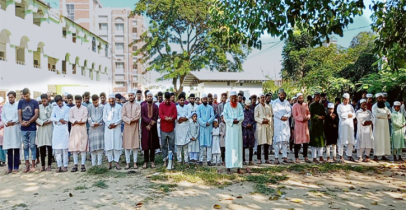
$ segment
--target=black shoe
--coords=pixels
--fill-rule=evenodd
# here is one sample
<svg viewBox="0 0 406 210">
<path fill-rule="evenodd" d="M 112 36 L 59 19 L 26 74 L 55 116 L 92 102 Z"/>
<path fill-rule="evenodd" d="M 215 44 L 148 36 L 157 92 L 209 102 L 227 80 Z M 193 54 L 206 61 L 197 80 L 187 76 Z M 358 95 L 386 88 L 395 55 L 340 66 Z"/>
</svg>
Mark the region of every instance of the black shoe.
<svg viewBox="0 0 406 210">
<path fill-rule="evenodd" d="M 212 166 L 212 165 L 211 161 L 208 161 L 207 164 L 207 166 Z"/>
</svg>

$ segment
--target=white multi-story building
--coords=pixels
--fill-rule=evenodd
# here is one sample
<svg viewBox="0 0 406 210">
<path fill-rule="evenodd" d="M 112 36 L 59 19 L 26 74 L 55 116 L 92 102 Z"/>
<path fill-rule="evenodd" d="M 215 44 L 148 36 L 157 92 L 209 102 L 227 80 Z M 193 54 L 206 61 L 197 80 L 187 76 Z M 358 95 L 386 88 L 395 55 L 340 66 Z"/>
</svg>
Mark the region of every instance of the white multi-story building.
<svg viewBox="0 0 406 210">
<path fill-rule="evenodd" d="M 112 80 L 113 91 L 123 93 L 132 88 L 142 89 L 146 86 L 149 86 L 150 74 L 145 72 L 145 66 L 138 61 L 138 57 L 132 55 L 136 50 L 142 47 L 143 43 L 133 44 L 146 30 L 143 17 L 139 15 L 134 15 L 131 8 L 104 8 L 99 0 L 45 0 L 52 7 L 59 10 L 65 16 L 91 31 L 110 43 Z"/>
<path fill-rule="evenodd" d="M 108 93 L 112 92 L 111 62 L 110 57 L 109 43 L 95 34 L 61 14 L 57 10 L 53 10 L 44 2 L 37 0 L 0 0 L 0 90 L 4 93 L 11 90 L 17 91 L 27 87 L 35 94 L 51 91 L 57 93 L 69 92 L 75 94 L 81 94 L 86 91 L 97 94 L 104 92 Z"/>
</svg>

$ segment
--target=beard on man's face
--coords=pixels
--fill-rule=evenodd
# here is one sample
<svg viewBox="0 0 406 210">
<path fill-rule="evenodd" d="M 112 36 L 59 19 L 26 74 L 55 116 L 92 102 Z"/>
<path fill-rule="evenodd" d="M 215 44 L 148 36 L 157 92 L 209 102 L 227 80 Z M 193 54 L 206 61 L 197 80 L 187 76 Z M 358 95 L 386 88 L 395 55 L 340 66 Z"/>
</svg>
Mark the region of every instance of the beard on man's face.
<svg viewBox="0 0 406 210">
<path fill-rule="evenodd" d="M 377 104 L 378 108 L 384 108 L 385 106 L 385 102 L 383 101 L 378 101 Z"/>
</svg>

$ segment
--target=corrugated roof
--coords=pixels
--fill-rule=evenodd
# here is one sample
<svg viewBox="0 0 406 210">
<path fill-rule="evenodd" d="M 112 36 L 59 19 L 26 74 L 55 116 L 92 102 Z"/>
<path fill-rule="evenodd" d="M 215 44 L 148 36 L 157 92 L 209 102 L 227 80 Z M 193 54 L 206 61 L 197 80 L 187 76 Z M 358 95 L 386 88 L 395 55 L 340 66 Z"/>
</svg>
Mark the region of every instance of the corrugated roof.
<svg viewBox="0 0 406 210">
<path fill-rule="evenodd" d="M 207 81 L 266 81 L 271 80 L 261 75 L 263 74 L 244 72 L 215 72 L 202 71 L 198 72 L 189 72 L 184 81 L 183 80 L 183 85 L 186 86 L 190 86 L 192 82 L 197 83 Z"/>
</svg>

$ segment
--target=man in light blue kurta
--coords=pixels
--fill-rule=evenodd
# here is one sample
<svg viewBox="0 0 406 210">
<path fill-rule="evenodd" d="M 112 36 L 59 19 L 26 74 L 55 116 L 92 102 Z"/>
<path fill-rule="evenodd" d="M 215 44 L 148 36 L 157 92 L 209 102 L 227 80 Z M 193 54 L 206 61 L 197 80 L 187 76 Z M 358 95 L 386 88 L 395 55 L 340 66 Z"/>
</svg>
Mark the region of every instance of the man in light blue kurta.
<svg viewBox="0 0 406 210">
<path fill-rule="evenodd" d="M 237 100 L 236 92 L 233 90 L 230 94 L 230 101 L 224 105 L 223 116 L 224 120 L 226 124 L 225 147 L 225 157 L 226 167 L 229 174 L 231 168 L 238 168 L 238 174 L 242 165 L 243 160 L 242 153 L 243 144 L 242 131 L 242 127 L 241 125 L 244 119 L 244 114 L 242 106 Z"/>
<path fill-rule="evenodd" d="M 200 146 L 200 152 L 199 159 L 201 166 L 204 158 L 204 155 L 207 151 L 207 159 L 208 165 L 211 165 L 211 158 L 212 132 L 212 128 L 213 128 L 212 124 L 215 118 L 214 111 L 212 106 L 208 105 L 207 96 L 206 94 L 203 94 L 202 99 L 201 97 L 202 104 L 198 106 L 197 110 L 196 110 L 198 122 L 200 126 L 200 136 L 199 140 Z"/>
<path fill-rule="evenodd" d="M 122 145 L 123 143 L 121 133 L 121 121 L 122 123 L 121 114 L 121 108 L 123 107 L 115 103 L 115 95 L 110 93 L 108 100 L 109 103 L 104 106 L 103 115 L 103 120 L 105 124 L 105 130 L 104 128 L 105 134 L 104 138 L 105 146 L 105 152 L 108 159 L 109 165 L 109 169 L 113 168 L 112 167 L 112 161 L 116 162 L 116 169 L 119 170 L 121 169 L 119 165 L 119 159 L 122 153 Z"/>
</svg>

